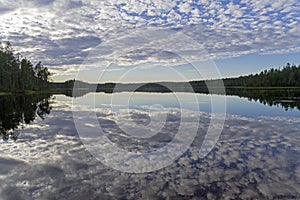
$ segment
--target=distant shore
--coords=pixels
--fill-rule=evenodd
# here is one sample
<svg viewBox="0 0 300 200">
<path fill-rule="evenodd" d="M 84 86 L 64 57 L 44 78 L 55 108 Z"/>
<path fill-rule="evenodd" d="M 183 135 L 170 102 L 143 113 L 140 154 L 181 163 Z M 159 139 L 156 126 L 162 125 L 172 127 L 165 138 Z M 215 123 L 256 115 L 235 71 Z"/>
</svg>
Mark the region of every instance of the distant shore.
<svg viewBox="0 0 300 200">
<path fill-rule="evenodd" d="M 207 88 L 205 88 L 199 87 L 197 91 L 197 87 L 193 92 L 189 89 L 185 91 L 185 88 L 178 86 L 177 88 L 176 85 L 177 83 L 172 83 L 174 84 L 172 88 L 174 91 L 171 90 L 166 87 L 162 86 L 163 87 L 153 87 L 137 88 L 137 90 L 135 90 L 130 86 L 135 86 L 135 84 L 122 84 L 122 88 L 116 91 L 115 92 L 115 87 L 107 87 L 102 90 L 99 87 L 100 83 L 99 85 L 95 84 L 94 85 L 93 87 L 88 87 L 78 88 L 77 86 L 76 90 L 73 90 L 73 88 L 54 88 L 47 90 L 42 90 L 34 91 L 36 90 L 16 91 L 0 91 L 0 96 L 17 95 L 23 95 L 46 94 L 66 94 L 66 93 L 70 95 L 74 92 L 81 93 L 86 94 L 84 93 L 97 92 L 104 92 L 108 93 L 119 92 L 124 92 L 128 91 L 135 92 L 160 92 L 158 93 L 165 92 L 189 92 L 202 93 L 200 89 L 203 89 L 203 93 L 208 93 Z M 283 86 L 281 87 L 276 86 L 276 87 L 272 86 L 266 87 L 253 87 L 233 86 L 232 86 L 223 87 L 227 90 L 235 89 L 238 90 L 300 90 L 300 87 Z M 159 83 L 145 83 L 145 85 L 150 84 L 155 84 L 159 85 Z M 183 83 L 178 83 L 180 85 Z M 124 90 L 121 89 L 123 88 Z"/>
</svg>

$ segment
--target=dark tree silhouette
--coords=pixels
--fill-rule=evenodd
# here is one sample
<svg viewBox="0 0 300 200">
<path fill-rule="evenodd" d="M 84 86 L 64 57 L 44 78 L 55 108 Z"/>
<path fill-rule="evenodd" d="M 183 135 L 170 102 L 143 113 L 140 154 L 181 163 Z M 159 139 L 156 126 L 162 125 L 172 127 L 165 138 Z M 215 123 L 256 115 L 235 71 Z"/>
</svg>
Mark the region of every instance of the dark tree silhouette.
<svg viewBox="0 0 300 200">
<path fill-rule="evenodd" d="M 49 83 L 51 74 L 48 69 L 48 68 L 43 66 L 40 61 L 33 69 L 33 65 L 28 59 L 24 58 L 19 54 L 15 55 L 12 46 L 9 42 L 3 43 L 0 42 L 0 91 L 19 92 L 23 92 L 26 90 L 40 90 L 49 89 Z"/>
<path fill-rule="evenodd" d="M 258 74 L 253 74 L 245 76 L 241 76 L 237 78 L 228 78 L 224 79 L 224 83 L 226 87 L 233 87 L 237 86 L 244 87 L 300 87 L 300 66 L 292 65 L 288 62 L 285 67 L 276 69 L 272 68 L 268 70 L 263 71 Z"/>
</svg>

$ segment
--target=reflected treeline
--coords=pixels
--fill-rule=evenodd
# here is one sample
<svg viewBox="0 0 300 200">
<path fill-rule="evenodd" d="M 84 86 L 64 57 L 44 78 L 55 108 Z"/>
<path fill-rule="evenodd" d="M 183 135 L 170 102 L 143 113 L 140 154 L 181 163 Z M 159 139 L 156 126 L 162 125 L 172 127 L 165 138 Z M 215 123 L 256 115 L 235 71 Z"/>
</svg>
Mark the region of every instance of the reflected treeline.
<svg viewBox="0 0 300 200">
<path fill-rule="evenodd" d="M 265 105 L 274 106 L 280 106 L 286 110 L 295 109 L 296 109 L 300 110 L 300 89 L 258 89 L 232 88 L 226 88 L 226 95 L 233 95 L 246 98 L 250 101 L 256 101 L 261 103 Z"/>
<path fill-rule="evenodd" d="M 224 93 L 224 89 L 220 88 L 220 80 L 199 81 L 185 82 L 168 82 L 146 83 L 131 83 L 127 84 L 115 83 L 93 84 L 86 83 L 79 81 L 71 80 L 64 83 L 52 83 L 52 87 L 56 89 L 57 93 L 64 94 L 71 97 L 79 97 L 91 92 L 117 93 L 120 92 L 145 92 L 162 93 L 183 92 L 187 92 L 205 94 L 210 94 L 233 95 L 246 98 L 252 101 L 257 101 L 263 104 L 271 106 L 280 106 L 287 110 L 292 109 L 296 109 L 300 110 L 300 89 L 293 89 L 287 87 L 285 88 L 279 89 L 275 87 L 257 87 L 253 88 L 241 87 L 236 87 L 226 86 L 226 93 Z M 209 85 L 209 88 L 206 86 Z"/>
<path fill-rule="evenodd" d="M 85 95 L 91 92 L 87 90 L 66 90 L 64 91 L 59 92 L 59 94 L 63 94 L 69 97 L 73 97 L 77 98 L 75 97 L 80 97 Z"/>
<path fill-rule="evenodd" d="M 66 96 L 79 97 L 91 92 L 115 93 L 122 92 L 147 92 L 158 93 L 187 92 L 205 94 L 210 94 L 233 95 L 246 98 L 251 101 L 257 101 L 263 104 L 271 106 L 280 106 L 287 110 L 292 109 L 296 109 L 300 110 L 300 88 L 294 89 L 281 87 L 284 89 L 279 89 L 275 87 L 258 87 L 252 88 L 240 86 L 233 86 L 229 84 L 229 78 L 225 82 L 226 94 L 220 86 L 222 86 L 223 82 L 219 80 L 198 81 L 184 82 L 167 82 L 145 83 L 130 83 L 126 84 L 118 83 L 91 84 L 76 80 L 72 80 L 61 83 L 52 83 L 52 88 L 56 93 L 65 94 Z M 295 67 L 290 68 L 288 66 L 283 72 L 294 69 Z M 272 70 L 269 73 L 262 73 L 262 75 L 274 74 Z"/>
<path fill-rule="evenodd" d="M 51 110 L 51 107 L 49 102 L 50 96 L 49 94 L 43 94 L 41 95 L 20 95 L 12 96 L 14 95 L 6 96 L 0 96 L 0 134 L 4 141 L 11 139 L 15 141 L 19 135 L 18 129 L 25 125 L 25 124 L 29 124 L 34 121 L 38 117 L 44 120 L 45 115 L 49 114 Z"/>
<path fill-rule="evenodd" d="M 166 83 L 128 84 L 114 84 L 110 83 L 104 84 L 98 84 L 97 87 L 96 92 L 112 93 L 125 92 L 148 92 L 161 93 L 184 92 L 188 92 L 204 94 L 211 94 L 232 95 L 241 97 L 246 98 L 251 101 L 256 101 L 261 103 L 265 105 L 274 106 L 280 106 L 286 110 L 292 109 L 296 109 L 300 110 L 300 88 L 289 88 L 263 87 L 259 88 L 233 87 L 225 87 L 226 93 L 222 89 L 217 87 L 213 87 L 213 81 L 211 81 L 212 88 L 210 90 L 206 87 L 205 82 L 203 85 L 199 84 L 185 83 L 172 83 L 164 82 Z M 68 92 L 61 92 L 68 96 L 78 97 L 86 94 L 90 92 L 95 92 L 95 86 L 93 90 L 85 90 L 81 89 L 75 90 L 71 90 Z"/>
<path fill-rule="evenodd" d="M 73 79 L 75 80 L 70 80 L 63 82 L 55 82 L 51 83 L 51 88 L 54 94 L 63 94 L 70 97 L 78 97 L 83 96 L 88 93 L 97 91 L 96 90 L 96 84 L 91 84 L 80 81 Z"/>
</svg>

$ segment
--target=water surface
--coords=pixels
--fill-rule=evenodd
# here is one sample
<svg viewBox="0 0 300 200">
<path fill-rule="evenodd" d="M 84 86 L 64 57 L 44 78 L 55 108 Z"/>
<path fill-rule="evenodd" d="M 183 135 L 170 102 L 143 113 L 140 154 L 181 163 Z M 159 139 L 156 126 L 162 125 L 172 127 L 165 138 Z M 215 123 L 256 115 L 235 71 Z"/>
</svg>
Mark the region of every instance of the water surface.
<svg viewBox="0 0 300 200">
<path fill-rule="evenodd" d="M 227 96 L 227 113 L 224 128 L 216 146 L 205 158 L 199 158 L 199 150 L 211 118 L 210 101 L 212 97 L 219 99 L 217 95 L 196 94 L 197 103 L 188 93 L 165 94 L 153 93 L 135 93 L 129 102 L 125 101 L 127 93 L 106 94 L 102 93 L 92 94 L 77 98 L 80 103 L 73 112 L 87 112 L 92 109 L 97 112 L 97 119 L 109 139 L 124 150 L 146 152 L 165 145 L 169 143 L 175 135 L 180 121 L 184 120 L 188 123 L 192 116 L 199 115 L 200 119 L 196 138 L 188 150 L 172 164 L 165 168 L 150 173 L 134 174 L 118 171 L 104 165 L 89 152 L 82 143 L 75 127 L 72 110 L 72 98 L 61 95 L 37 98 L 22 97 L 0 97 L 1 103 L 1 123 L 2 137 L 5 132 L 13 133 L 18 130 L 18 136 L 16 140 L 11 135 L 0 143 L 1 154 L 0 159 L 0 193 L 1 199 L 182 199 L 250 199 L 300 199 L 300 137 L 299 133 L 300 125 L 300 112 L 296 107 L 287 109 L 279 104 L 273 106 L 234 96 Z M 147 113 L 151 108 L 166 112 L 168 116 L 165 126 L 156 136 L 148 140 L 129 136 L 117 126 L 119 119 L 131 119 L 129 126 L 135 127 L 149 123 L 149 117 Z M 182 95 L 183 102 L 178 102 L 176 95 Z M 46 112 L 39 116 L 43 108 Z M 113 94 L 113 109 L 111 98 Z M 15 102 L 9 108 L 10 102 Z M 7 121 L 12 122 L 9 127 Z"/>
</svg>

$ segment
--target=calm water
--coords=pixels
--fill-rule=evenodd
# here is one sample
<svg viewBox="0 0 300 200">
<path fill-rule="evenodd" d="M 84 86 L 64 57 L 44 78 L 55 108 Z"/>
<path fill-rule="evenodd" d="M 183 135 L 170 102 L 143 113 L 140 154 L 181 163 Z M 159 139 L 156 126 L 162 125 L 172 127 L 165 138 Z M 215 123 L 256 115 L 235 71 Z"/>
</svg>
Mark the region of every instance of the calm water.
<svg viewBox="0 0 300 200">
<path fill-rule="evenodd" d="M 300 121 L 299 100 L 282 99 L 268 100 L 269 104 L 275 104 L 274 106 L 235 96 L 226 96 L 226 118 L 222 133 L 216 145 L 206 157 L 199 159 L 199 151 L 208 129 L 211 118 L 211 99 L 221 105 L 225 96 L 182 93 L 169 94 L 149 93 L 135 93 L 131 95 L 124 93 L 109 94 L 97 93 L 75 98 L 76 105 L 72 108 L 72 98 L 62 95 L 48 96 L 0 97 L 0 125 L 3 138 L 0 144 L 0 199 L 251 199 L 300 199 Z M 128 157 L 115 154 L 109 149 L 104 149 L 106 155 L 97 160 L 83 143 L 83 138 L 79 137 L 73 116 L 81 116 L 86 129 L 85 139 L 93 144 L 97 141 L 99 146 L 106 145 L 87 134 L 97 126 L 93 122 L 93 116 L 106 135 L 117 147 L 128 151 L 145 153 L 163 147 L 172 141 L 179 129 L 180 122 L 189 124 L 184 131 L 187 137 L 196 130 L 196 136 L 187 150 L 171 164 L 161 169 L 146 173 L 128 173 L 116 170 L 102 164 Z M 154 119 L 154 130 L 160 125 L 160 121 L 155 119 L 162 114 L 167 114 L 161 130 L 160 128 L 152 138 L 141 138 L 131 134 L 138 133 Z M 200 118 L 195 129 L 195 116 Z M 91 111 L 96 112 L 95 116 L 90 115 Z"/>
<path fill-rule="evenodd" d="M 198 110 L 196 111 L 211 113 L 212 99 L 213 99 L 217 102 L 225 102 L 226 107 L 225 112 L 230 115 L 237 115 L 249 117 L 270 116 L 300 117 L 300 111 L 295 105 L 293 109 L 288 103 L 300 103 L 300 99 L 296 100 L 287 100 L 285 99 L 277 100 L 277 102 L 285 102 L 287 103 L 282 105 L 280 104 L 271 106 L 266 103 L 261 103 L 260 100 L 249 100 L 249 98 L 234 96 L 226 96 L 211 94 L 213 95 L 186 93 L 135 93 L 133 94 L 124 92 L 114 94 L 114 95 L 102 93 L 92 93 L 88 94 L 83 97 L 77 97 L 77 100 L 80 104 L 89 106 L 93 108 L 106 108 L 114 110 L 121 109 L 132 108 L 143 109 L 143 107 L 158 104 L 165 108 L 181 108 L 191 110 Z M 60 101 L 71 101 L 71 98 L 66 97 L 63 95 L 59 95 L 55 98 Z M 285 108 L 284 106 L 288 106 L 290 108 Z"/>
</svg>

